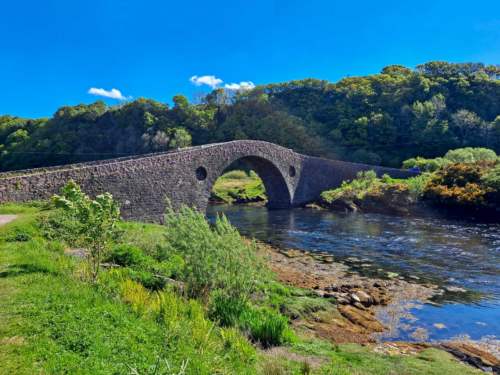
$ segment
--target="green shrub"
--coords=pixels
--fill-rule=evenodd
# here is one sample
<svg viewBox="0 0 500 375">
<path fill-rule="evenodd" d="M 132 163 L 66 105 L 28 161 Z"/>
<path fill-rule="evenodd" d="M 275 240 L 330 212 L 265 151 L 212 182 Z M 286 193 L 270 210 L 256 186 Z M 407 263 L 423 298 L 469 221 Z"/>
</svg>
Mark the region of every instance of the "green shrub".
<svg viewBox="0 0 500 375">
<path fill-rule="evenodd" d="M 113 294 L 125 280 L 129 280 L 141 285 L 144 288 L 150 291 L 160 291 L 166 288 L 167 282 L 165 278 L 148 270 L 142 269 L 123 268 L 114 268 L 106 272 L 103 272 L 100 276 L 98 286 L 107 293 Z"/>
<path fill-rule="evenodd" d="M 179 255 L 175 254 L 171 254 L 167 260 L 158 261 L 152 257 L 145 255 L 143 251 L 138 247 L 127 243 L 123 243 L 113 246 L 105 261 L 121 266 L 118 278 L 128 278 L 141 284 L 146 288 L 154 291 L 163 289 L 172 278 L 178 278 L 185 264 L 184 259 Z"/>
<path fill-rule="evenodd" d="M 477 163 L 459 163 L 455 164 L 451 164 L 434 173 L 432 177 L 425 187 L 425 197 L 434 202 L 451 206 L 460 206 L 479 207 L 487 204 L 485 197 L 488 189 L 481 184 L 481 178 L 484 171 L 484 166 Z"/>
<path fill-rule="evenodd" d="M 142 270 L 136 271 L 131 269 L 130 275 L 131 279 L 138 282 L 142 285 L 149 290 L 156 291 L 164 289 L 166 285 L 166 281 L 164 278 L 149 271 Z"/>
<path fill-rule="evenodd" d="M 227 350 L 232 362 L 238 362 L 245 363 L 249 364 L 254 362 L 256 357 L 256 351 L 247 338 L 242 335 L 238 328 L 232 327 L 228 327 L 226 328 L 221 328 L 220 333 L 221 337 L 224 342 L 224 346 L 225 350 Z"/>
<path fill-rule="evenodd" d="M 224 290 L 227 295 L 231 297 L 245 299 L 253 290 L 261 268 L 260 263 L 256 257 L 254 246 L 245 244 L 237 230 L 232 226 L 224 216 L 218 217 L 212 228 L 202 213 L 183 206 L 178 213 L 168 208 L 165 216 L 166 252 L 172 254 L 177 254 L 185 259 L 185 264 L 178 278 L 185 282 L 187 296 L 208 300 L 211 291 L 218 289 Z"/>
<path fill-rule="evenodd" d="M 165 260 L 158 262 L 153 262 L 148 265 L 148 270 L 149 269 L 156 274 L 166 277 L 177 279 L 181 277 L 183 271 L 185 266 L 185 261 L 180 255 L 176 254 L 172 254 Z"/>
<path fill-rule="evenodd" d="M 437 170 L 445 165 L 449 164 L 451 162 L 445 158 L 437 157 L 439 158 L 428 159 L 421 157 L 417 157 L 415 158 L 411 158 L 404 161 L 402 165 L 405 169 L 413 168 L 417 168 L 422 171 L 427 172 L 432 172 Z"/>
<path fill-rule="evenodd" d="M 118 244 L 113 247 L 110 251 L 108 255 L 106 260 L 121 266 L 137 266 L 142 264 L 147 260 L 142 251 L 142 250 L 135 246 L 128 244 Z"/>
<path fill-rule="evenodd" d="M 337 199 L 341 197 L 348 199 L 362 199 L 368 190 L 376 186 L 376 185 L 380 185 L 380 181 L 377 177 L 376 173 L 372 169 L 367 171 L 361 171 L 357 173 L 356 178 L 350 181 L 343 181 L 340 187 L 335 189 L 325 191 L 321 193 L 321 198 L 327 202 L 330 203 Z"/>
<path fill-rule="evenodd" d="M 120 214 L 119 206 L 113 199 L 112 194 L 106 193 L 97 196 L 94 200 L 87 196 L 74 181 L 69 181 L 61 190 L 61 195 L 54 195 L 52 199 L 56 207 L 60 209 L 57 216 L 53 216 L 52 224 L 56 224 L 55 229 L 61 233 L 67 239 L 72 242 L 80 245 L 88 250 L 88 264 L 90 272 L 90 278 L 95 282 L 99 273 L 101 262 L 105 257 L 111 243 L 117 237 L 117 224 Z"/>
<path fill-rule="evenodd" d="M 124 280 L 120 286 L 120 296 L 122 301 L 129 305 L 132 310 L 140 316 L 154 320 L 162 326 L 166 339 L 163 357 L 180 364 L 189 359 L 186 367 L 188 374 L 203 374 L 218 373 L 217 368 L 222 373 L 242 373 L 235 369 L 227 369 L 232 366 L 248 369 L 255 359 L 255 351 L 240 333 L 234 330 L 221 330 L 206 318 L 203 305 L 195 300 L 187 300 L 169 290 L 162 291 L 153 293 L 145 289 L 142 285 L 131 280 Z M 159 373 L 172 373 L 169 371 L 163 371 Z"/>
<path fill-rule="evenodd" d="M 264 347 L 276 346 L 292 340 L 293 333 L 288 326 L 288 319 L 284 316 L 277 312 L 268 308 L 258 308 L 251 305 L 241 298 L 229 297 L 223 290 L 217 290 L 212 293 L 209 305 L 209 316 L 212 320 L 217 321 L 220 325 L 229 327 L 238 326 L 242 331 L 246 332 L 252 341 L 260 343 Z"/>
<path fill-rule="evenodd" d="M 350 202 L 357 205 L 362 203 L 363 200 L 371 198 L 379 199 L 384 196 L 393 197 L 401 197 L 409 202 L 414 202 L 422 197 L 427 183 L 431 176 L 431 173 L 423 173 L 417 176 L 405 179 L 393 178 L 385 174 L 378 179 L 374 171 L 364 171 L 358 173 L 356 178 L 351 181 L 344 181 L 339 188 L 323 191 L 320 196 L 320 203 L 329 205 L 338 202 Z"/>
<path fill-rule="evenodd" d="M 9 242 L 26 242 L 31 240 L 32 236 L 27 232 L 17 229 L 16 229 L 6 237 L 6 241 Z"/>
<path fill-rule="evenodd" d="M 497 156 L 494 150 L 485 148 L 477 147 L 479 148 L 467 147 L 448 151 L 443 157 L 453 163 L 474 163 L 482 161 L 497 161 Z"/>
<path fill-rule="evenodd" d="M 409 190 L 412 197 L 416 199 L 421 197 L 424 193 L 425 188 L 432 174 L 428 173 L 423 173 L 423 174 L 403 180 L 406 185 L 407 185 Z"/>
<path fill-rule="evenodd" d="M 247 309 L 240 315 L 240 326 L 242 330 L 247 332 L 252 341 L 260 343 L 265 348 L 281 345 L 292 340 L 293 335 L 288 326 L 288 321 L 286 317 L 272 310 L 264 308 L 258 309 Z"/>
<path fill-rule="evenodd" d="M 228 296 L 223 290 L 216 290 L 211 293 L 209 307 L 209 318 L 219 323 L 219 325 L 229 327 L 237 326 L 242 314 L 248 307 L 247 302 L 241 298 Z"/>
<path fill-rule="evenodd" d="M 425 172 L 433 172 L 452 163 L 474 163 L 482 161 L 496 161 L 498 157 L 494 151 L 490 149 L 477 147 L 479 148 L 466 147 L 452 150 L 450 150 L 442 157 L 427 159 L 419 156 L 405 160 L 402 165 L 405 169 L 416 167 Z"/>
<path fill-rule="evenodd" d="M 500 163 L 497 164 L 497 165 L 489 170 L 481 177 L 481 181 L 489 188 L 497 192 L 500 192 Z"/>
</svg>

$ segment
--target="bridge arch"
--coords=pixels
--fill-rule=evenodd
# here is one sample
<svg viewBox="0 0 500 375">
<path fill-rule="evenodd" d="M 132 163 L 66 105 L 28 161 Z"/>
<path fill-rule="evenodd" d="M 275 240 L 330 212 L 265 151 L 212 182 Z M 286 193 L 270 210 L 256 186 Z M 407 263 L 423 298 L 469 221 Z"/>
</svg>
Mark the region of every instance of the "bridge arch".
<svg viewBox="0 0 500 375">
<path fill-rule="evenodd" d="M 94 196 L 108 191 L 122 204 L 122 216 L 127 219 L 146 220 L 157 220 L 163 216 L 166 197 L 175 209 L 185 204 L 205 211 L 214 182 L 227 167 L 237 160 L 246 161 L 262 178 L 267 191 L 270 207 L 281 208 L 301 205 L 317 198 L 322 191 L 341 185 L 342 180 L 353 179 L 358 171 L 372 169 L 380 175 L 385 173 L 398 178 L 414 176 L 415 173 L 388 168 L 324 159 L 298 154 L 289 149 L 263 141 L 249 140 L 238 140 L 229 142 L 199 146 L 168 152 L 37 169 L 0 173 L 0 202 L 37 200 L 46 199 L 57 192 L 70 178 L 78 183 L 87 194 Z"/>
<path fill-rule="evenodd" d="M 295 178 L 296 168 L 293 166 L 289 166 L 288 171 L 284 171 L 272 161 L 262 156 L 250 155 L 242 156 L 220 166 L 213 172 L 210 180 L 207 184 L 207 202 L 216 180 L 229 168 L 233 165 L 239 163 L 243 164 L 257 173 L 262 180 L 265 187 L 268 200 L 267 206 L 270 208 L 287 208 L 292 205 L 293 191 L 287 180 Z M 200 172 L 204 166 L 200 166 L 196 171 L 198 179 L 205 173 Z"/>
</svg>

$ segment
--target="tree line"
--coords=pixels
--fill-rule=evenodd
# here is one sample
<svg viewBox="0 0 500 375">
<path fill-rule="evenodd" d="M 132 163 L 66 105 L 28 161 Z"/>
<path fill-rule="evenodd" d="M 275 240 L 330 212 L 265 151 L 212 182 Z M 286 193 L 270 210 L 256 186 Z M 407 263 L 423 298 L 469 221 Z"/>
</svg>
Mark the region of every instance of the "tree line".
<svg viewBox="0 0 500 375">
<path fill-rule="evenodd" d="M 10 170 L 102 159 L 135 154 L 163 151 L 194 145 L 238 139 L 259 139 L 283 145 L 301 153 L 345 160 L 399 167 L 402 161 L 417 155 L 429 158 L 444 154 L 447 150 L 462 147 L 487 147 L 500 153 L 500 67 L 475 63 L 456 64 L 444 62 L 429 62 L 411 69 L 398 65 L 386 66 L 379 74 L 345 78 L 335 83 L 314 79 L 308 79 L 258 86 L 251 90 L 234 93 L 221 89 L 214 90 L 197 103 L 191 103 L 182 95 L 175 96 L 171 105 L 143 98 L 117 106 L 107 106 L 101 100 L 92 104 L 61 107 L 51 118 L 28 119 L 5 115 L 0 117 L 0 170 Z"/>
</svg>

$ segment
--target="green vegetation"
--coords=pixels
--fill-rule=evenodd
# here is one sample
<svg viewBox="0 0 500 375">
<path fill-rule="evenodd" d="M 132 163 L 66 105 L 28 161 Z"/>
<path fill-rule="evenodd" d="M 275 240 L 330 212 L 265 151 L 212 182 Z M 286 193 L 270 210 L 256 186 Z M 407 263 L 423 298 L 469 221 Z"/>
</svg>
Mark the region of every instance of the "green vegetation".
<svg viewBox="0 0 500 375">
<path fill-rule="evenodd" d="M 83 193 L 78 185 L 71 180 L 62 190 L 60 195 L 54 195 L 53 200 L 56 207 L 61 209 L 58 213 L 58 217 L 50 223 L 50 229 L 58 232 L 57 234 L 53 232 L 51 235 L 63 238 L 69 243 L 74 246 L 82 246 L 88 249 L 88 263 L 91 279 L 95 282 L 100 269 L 100 265 L 107 252 L 110 242 L 117 236 L 116 225 L 119 218 L 120 212 L 118 205 L 109 193 L 98 195 L 94 201 Z"/>
<path fill-rule="evenodd" d="M 385 67 L 380 74 L 345 78 L 335 83 L 312 79 L 265 85 L 235 95 L 221 89 L 214 90 L 197 104 L 192 104 L 183 96 L 175 96 L 171 107 L 153 100 L 141 99 L 114 107 L 108 107 L 102 102 L 61 108 L 49 119 L 24 119 L 6 115 L 0 117 L 0 169 L 7 170 L 61 164 L 175 149 L 179 147 L 240 139 L 258 139 L 277 143 L 303 153 L 340 159 L 399 167 L 402 161 L 416 155 L 431 158 L 444 154 L 447 150 L 462 147 L 488 147 L 500 153 L 500 68 L 477 63 L 455 64 L 443 62 L 428 62 L 413 70 L 397 65 Z"/>
<path fill-rule="evenodd" d="M 420 157 L 412 158 L 408 159 L 403 162 L 403 168 L 417 168 L 422 171 L 431 172 L 435 171 L 440 168 L 453 163 L 475 163 L 483 161 L 495 161 L 499 158 L 494 151 L 486 148 L 477 148 L 467 147 L 448 151 L 443 157 L 428 159 Z"/>
<path fill-rule="evenodd" d="M 185 265 L 180 273 L 182 280 L 185 284 L 185 293 L 191 297 L 206 300 L 213 291 L 218 290 L 224 293 L 230 298 L 246 300 L 253 291 L 261 275 L 254 247 L 243 243 L 238 231 L 232 227 L 224 216 L 218 217 L 213 227 L 208 223 L 203 214 L 184 206 L 177 215 L 169 208 L 166 215 L 166 221 L 165 235 L 168 240 L 162 250 L 162 257 L 168 258 L 171 253 L 180 256 L 185 260 Z"/>
<path fill-rule="evenodd" d="M 323 205 L 337 207 L 345 207 L 351 205 L 369 210 L 375 207 L 370 203 L 377 203 L 387 209 L 402 210 L 423 201 L 475 214 L 493 215 L 500 207 L 500 159 L 493 150 L 482 148 L 462 148 L 448 151 L 444 156 L 433 159 L 417 158 L 408 159 L 402 163 L 405 168 L 417 168 L 423 171 L 421 175 L 407 179 L 393 179 L 387 176 L 377 177 L 374 171 L 361 172 L 353 181 L 345 181 L 341 187 L 323 192 L 320 201 Z"/>
<path fill-rule="evenodd" d="M 424 193 L 424 198 L 445 206 L 473 210 L 489 209 L 494 212 L 500 209 L 500 193 L 498 181 L 500 180 L 500 162 L 493 162 L 462 163 L 450 164 L 440 169 L 433 174 L 426 186 Z"/>
<path fill-rule="evenodd" d="M 380 193 L 380 191 L 391 190 L 399 190 L 409 193 L 410 197 L 415 200 L 422 196 L 429 176 L 425 174 L 406 179 L 394 179 L 387 175 L 378 178 L 374 171 L 370 170 L 369 171 L 359 172 L 354 180 L 350 181 L 344 181 L 340 187 L 336 189 L 326 191 L 321 194 L 321 199 L 329 203 L 331 203 L 337 199 L 344 198 L 360 200 L 364 199 L 367 195 Z"/>
<path fill-rule="evenodd" d="M 257 174 L 253 171 L 246 172 L 242 170 L 234 170 L 224 174 L 218 178 L 212 190 L 211 200 L 216 202 L 233 203 L 263 202 L 267 200 L 264 184 Z"/>
<path fill-rule="evenodd" d="M 407 214 L 412 206 L 421 198 L 429 177 L 425 174 L 407 179 L 394 179 L 386 175 L 378 178 L 375 172 L 372 170 L 358 173 L 356 178 L 351 181 L 344 181 L 340 187 L 335 189 L 325 191 L 321 193 L 319 202 L 322 206 L 340 209 L 354 210 L 355 211 L 359 209 L 369 211 Z"/>
<path fill-rule="evenodd" d="M 211 228 L 200 214 L 184 208 L 178 215 L 167 211 L 166 225 L 118 222 L 119 235 L 112 238 L 104 263 L 93 283 L 85 276 L 86 262 L 71 248 L 67 233 L 63 235 L 49 229 L 54 224 L 59 231 L 58 221 L 67 222 L 66 212 L 47 205 L 0 206 L 0 211 L 19 214 L 18 219 L 0 228 L 0 374 L 60 373 L 99 374 L 129 373 L 134 374 L 373 374 L 475 374 L 479 372 L 455 360 L 447 353 L 434 349 L 428 349 L 415 356 L 389 355 L 379 354 L 358 345 L 334 345 L 321 340 L 302 337 L 292 331 L 289 321 L 293 315 L 303 316 L 313 311 L 335 307 L 331 302 L 314 296 L 306 290 L 288 287 L 276 282 L 255 253 L 255 245 L 245 242 L 223 217 Z M 281 345 L 284 356 L 273 356 L 260 348 Z M 71 206 L 78 197 L 68 196 Z M 153 285 L 150 280 L 163 281 Z"/>
</svg>

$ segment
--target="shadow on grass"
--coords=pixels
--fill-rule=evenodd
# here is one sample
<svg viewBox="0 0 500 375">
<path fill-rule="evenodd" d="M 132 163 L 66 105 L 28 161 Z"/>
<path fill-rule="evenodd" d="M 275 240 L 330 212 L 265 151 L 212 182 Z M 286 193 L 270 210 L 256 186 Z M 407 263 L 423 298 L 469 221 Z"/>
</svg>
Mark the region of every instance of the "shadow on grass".
<svg viewBox="0 0 500 375">
<path fill-rule="evenodd" d="M 55 274 L 55 272 L 45 267 L 34 264 L 21 264 L 17 265 L 9 266 L 6 270 L 0 271 L 0 278 L 16 277 L 22 275 L 38 273 L 49 274 Z"/>
</svg>

